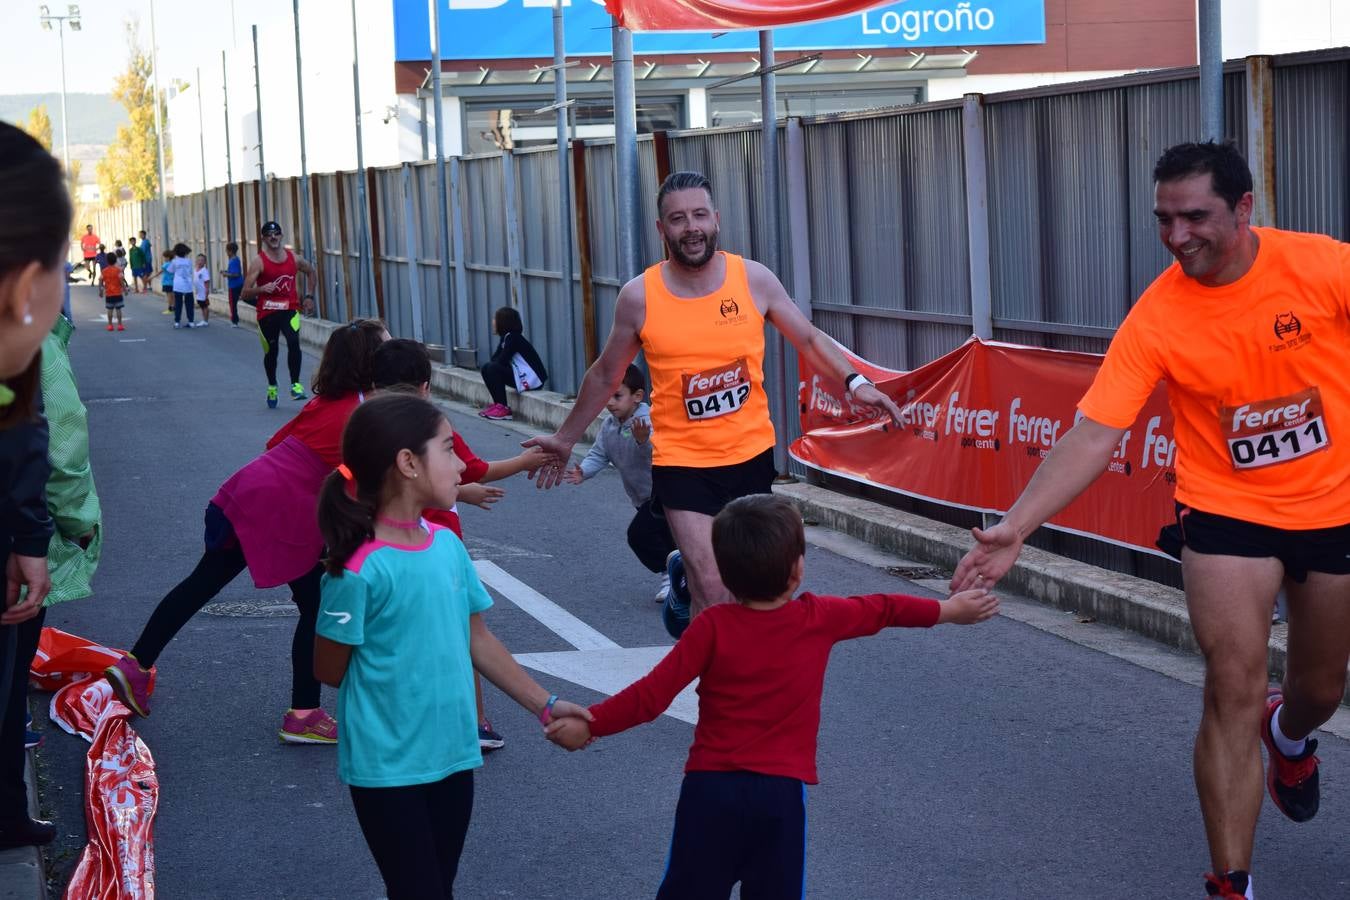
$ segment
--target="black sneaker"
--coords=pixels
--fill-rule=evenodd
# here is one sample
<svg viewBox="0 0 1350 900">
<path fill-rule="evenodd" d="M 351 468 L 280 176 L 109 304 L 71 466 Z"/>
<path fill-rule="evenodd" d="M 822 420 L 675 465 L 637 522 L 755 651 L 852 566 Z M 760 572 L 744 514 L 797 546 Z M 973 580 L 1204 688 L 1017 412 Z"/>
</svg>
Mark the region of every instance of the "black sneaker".
<svg viewBox="0 0 1350 900">
<path fill-rule="evenodd" d="M 1275 745 L 1272 732 L 1272 720 L 1284 701 L 1280 689 L 1272 687 L 1268 692 L 1267 712 L 1262 722 L 1261 736 L 1268 752 L 1267 782 L 1268 792 L 1276 807 L 1288 818 L 1296 822 L 1304 822 L 1313 818 L 1318 811 L 1320 799 L 1319 774 L 1319 760 L 1315 753 L 1319 742 L 1309 737 L 1302 753 L 1296 758 L 1285 757 Z"/>
<path fill-rule="evenodd" d="M 662 608 L 663 624 L 670 636 L 678 640 L 688 626 L 691 618 L 691 599 L 681 553 L 677 549 L 667 556 L 667 574 L 669 586 Z"/>
<path fill-rule="evenodd" d="M 1205 880 L 1206 895 L 1224 900 L 1245 900 L 1250 878 L 1247 872 L 1239 870 L 1231 870 L 1221 877 L 1206 873 Z"/>
<path fill-rule="evenodd" d="M 490 722 L 486 721 L 478 726 L 478 734 L 480 750 L 484 752 L 490 752 L 504 747 L 505 742 L 503 737 L 494 730 Z"/>
</svg>

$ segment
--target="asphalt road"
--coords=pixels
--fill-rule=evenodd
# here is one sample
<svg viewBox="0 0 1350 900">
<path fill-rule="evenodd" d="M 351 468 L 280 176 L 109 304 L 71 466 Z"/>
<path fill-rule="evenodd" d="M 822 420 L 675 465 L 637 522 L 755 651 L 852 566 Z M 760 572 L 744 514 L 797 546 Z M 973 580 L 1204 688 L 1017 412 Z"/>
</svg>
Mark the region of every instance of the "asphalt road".
<svg viewBox="0 0 1350 900">
<path fill-rule="evenodd" d="M 1199 898 L 1208 862 L 1190 772 L 1190 746 L 1201 703 L 1194 685 L 1002 617 L 980 627 L 898 630 L 837 647 L 827 679 L 819 751 L 821 783 L 809 789 L 808 898 Z M 135 724 L 157 760 L 162 797 L 155 829 L 158 892 L 164 898 L 374 898 L 384 895 L 329 748 L 282 746 L 275 735 L 288 699 L 288 651 L 294 622 L 285 590 L 255 592 L 244 575 L 186 628 L 161 656 L 153 716 Z M 254 455 L 299 404 L 267 410 L 256 334 L 214 318 L 210 328 L 174 332 L 156 297 L 130 297 L 124 333 L 105 333 L 93 289 L 75 288 L 74 364 L 89 411 L 94 468 L 104 511 L 106 542 L 94 598 L 52 608 L 47 623 L 112 646 L 130 646 L 159 598 L 192 569 L 201 551 L 202 510 L 220 482 Z M 543 741 L 533 718 L 489 687 L 489 712 L 508 743 L 478 772 L 476 807 L 456 887 L 463 898 L 636 898 L 653 895 L 661 877 L 691 726 L 670 716 L 570 756 Z M 612 471 L 584 485 L 540 493 L 521 476 L 507 483 L 508 497 L 492 511 L 468 510 L 463 519 L 470 548 L 626 649 L 668 645 L 652 596 L 657 580 L 633 559 L 622 539 L 630 508 Z M 1323 734 L 1323 807 L 1317 821 L 1298 827 L 1266 804 L 1259 829 L 1255 881 L 1261 899 L 1350 896 L 1344 837 L 1350 830 L 1350 745 Z M 47 740 L 40 752 L 44 811 L 58 820 L 62 835 L 48 856 L 59 889 L 84 841 L 81 790 L 84 743 L 47 723 L 45 695 L 33 701 Z M 826 592 L 923 591 L 877 568 L 811 547 L 805 589 Z M 515 653 L 563 652 L 570 644 L 498 594 L 488 624 Z M 522 434 L 450 406 L 452 423 L 485 459 L 512 455 Z M 537 677 L 566 698 L 592 702 L 604 695 L 542 674 Z"/>
</svg>

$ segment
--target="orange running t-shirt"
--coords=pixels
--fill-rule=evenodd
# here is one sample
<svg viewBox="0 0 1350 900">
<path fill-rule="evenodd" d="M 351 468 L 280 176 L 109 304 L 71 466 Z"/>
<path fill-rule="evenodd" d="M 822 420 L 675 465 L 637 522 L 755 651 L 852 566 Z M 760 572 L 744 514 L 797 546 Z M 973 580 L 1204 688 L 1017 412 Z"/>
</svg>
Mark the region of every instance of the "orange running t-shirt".
<svg viewBox="0 0 1350 900">
<path fill-rule="evenodd" d="M 1128 428 L 1158 381 L 1165 379 L 1176 431 L 1176 500 L 1196 509 L 1283 529 L 1302 530 L 1350 524 L 1350 381 L 1345 372 L 1350 353 L 1350 246 L 1325 236 L 1254 227 L 1260 245 L 1252 268 L 1233 284 L 1210 289 L 1185 276 L 1175 262 L 1144 293 L 1116 333 L 1094 382 L 1078 405 L 1083 415 L 1113 428 Z"/>
<path fill-rule="evenodd" d="M 113 265 L 104 268 L 100 274 L 106 297 L 123 296 L 123 272 L 119 266 Z"/>
<path fill-rule="evenodd" d="M 89 232 L 81 236 L 81 246 L 84 259 L 93 259 L 97 254 L 100 241 L 98 236 Z"/>
<path fill-rule="evenodd" d="M 764 320 L 753 300 L 743 258 L 723 251 L 727 273 L 721 289 L 699 298 L 673 296 L 663 280 L 661 263 L 647 269 L 644 276 L 646 310 L 644 324 L 639 334 L 650 370 L 652 383 L 651 406 L 653 465 L 703 468 L 732 465 L 749 460 L 775 444 L 775 434 L 763 385 Z"/>
</svg>

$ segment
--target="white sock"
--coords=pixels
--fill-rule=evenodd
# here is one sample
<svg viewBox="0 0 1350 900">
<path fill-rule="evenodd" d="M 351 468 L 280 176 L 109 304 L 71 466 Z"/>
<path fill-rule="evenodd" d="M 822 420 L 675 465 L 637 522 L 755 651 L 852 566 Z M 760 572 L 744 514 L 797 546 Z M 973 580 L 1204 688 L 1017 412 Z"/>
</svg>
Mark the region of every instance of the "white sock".
<svg viewBox="0 0 1350 900">
<path fill-rule="evenodd" d="M 1274 743 L 1281 754 L 1288 758 L 1294 758 L 1303 753 L 1306 747 L 1306 739 L 1293 740 L 1285 736 L 1280 729 L 1279 714 L 1283 707 L 1283 702 L 1276 710 L 1272 717 L 1271 730 Z"/>
</svg>

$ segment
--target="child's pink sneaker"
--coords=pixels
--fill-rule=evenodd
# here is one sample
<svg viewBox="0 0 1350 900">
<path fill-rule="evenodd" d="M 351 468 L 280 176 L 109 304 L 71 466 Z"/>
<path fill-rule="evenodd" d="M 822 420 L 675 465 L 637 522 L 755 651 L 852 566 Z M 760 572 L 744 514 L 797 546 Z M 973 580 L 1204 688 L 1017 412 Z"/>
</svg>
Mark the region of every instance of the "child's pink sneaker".
<svg viewBox="0 0 1350 900">
<path fill-rule="evenodd" d="M 111 666 L 105 669 L 104 673 L 118 699 L 140 717 L 147 717 L 150 713 L 149 697 L 153 690 L 152 674 L 142 668 L 131 654 L 127 654 Z"/>
<path fill-rule="evenodd" d="M 479 412 L 479 416 L 492 420 L 512 420 L 513 416 L 510 408 L 502 404 L 494 403 L 485 409 Z"/>
<path fill-rule="evenodd" d="M 302 718 L 292 710 L 288 710 L 283 720 L 283 725 L 277 734 L 282 742 L 300 744 L 334 744 L 338 741 L 337 722 L 324 709 L 318 708 Z"/>
</svg>

